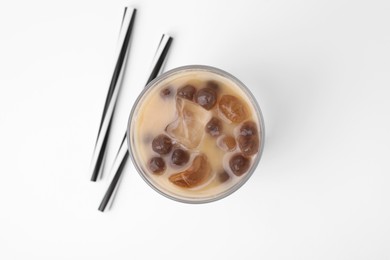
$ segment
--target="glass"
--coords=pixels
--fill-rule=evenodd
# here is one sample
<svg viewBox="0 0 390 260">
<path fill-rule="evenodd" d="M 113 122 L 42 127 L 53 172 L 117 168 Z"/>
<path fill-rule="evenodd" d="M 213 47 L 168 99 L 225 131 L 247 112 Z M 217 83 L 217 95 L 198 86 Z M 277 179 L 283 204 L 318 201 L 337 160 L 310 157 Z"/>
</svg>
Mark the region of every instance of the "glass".
<svg viewBox="0 0 390 260">
<path fill-rule="evenodd" d="M 231 194 L 240 188 L 251 176 L 257 167 L 261 157 L 264 145 L 264 139 L 265 135 L 263 118 L 260 108 L 253 95 L 245 85 L 232 75 L 220 69 L 213 67 L 201 65 L 190 65 L 173 69 L 164 73 L 149 83 L 139 95 L 134 104 L 129 118 L 127 132 L 127 140 L 131 159 L 137 171 L 147 184 L 159 193 L 173 200 L 185 203 L 205 203 L 215 201 L 223 198 Z M 177 194 L 168 190 L 151 178 L 143 168 L 138 155 L 134 131 L 135 126 L 137 123 L 133 119 L 137 117 L 141 104 L 154 88 L 160 87 L 162 83 L 183 73 L 184 74 L 189 72 L 207 72 L 225 79 L 233 83 L 232 85 L 239 88 L 250 102 L 258 122 L 260 137 L 260 145 L 258 153 L 254 157 L 250 169 L 232 186 L 216 194 L 212 194 L 202 197 L 194 197 Z"/>
</svg>

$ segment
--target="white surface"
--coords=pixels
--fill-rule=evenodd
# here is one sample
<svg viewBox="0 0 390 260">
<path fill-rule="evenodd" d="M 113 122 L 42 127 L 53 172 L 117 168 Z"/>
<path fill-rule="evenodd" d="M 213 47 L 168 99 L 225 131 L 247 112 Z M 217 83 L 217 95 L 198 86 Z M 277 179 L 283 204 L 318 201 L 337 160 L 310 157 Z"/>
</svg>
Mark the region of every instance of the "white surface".
<svg viewBox="0 0 390 260">
<path fill-rule="evenodd" d="M 110 77 L 124 2 L 102 1 L 0 1 L 0 161 L 0 203 L 0 259 L 355 259 L 390 259 L 389 163 L 390 147 L 390 62 L 389 1 L 211 1 L 147 0 L 132 2 L 139 10 L 135 28 L 127 75 L 120 98 L 107 161 L 108 169 L 121 138 L 132 103 L 145 81 L 147 71 L 162 33 L 171 33 L 175 38 L 166 69 L 188 64 L 204 64 L 219 67 L 234 74 L 252 89 L 264 113 L 267 135 L 265 150 L 257 171 L 245 186 L 228 198 L 207 205 L 185 205 L 164 198 L 147 186 L 129 163 L 112 211 L 102 214 L 96 210 L 108 183 L 108 176 L 98 183 L 90 183 L 89 165 Z"/>
</svg>

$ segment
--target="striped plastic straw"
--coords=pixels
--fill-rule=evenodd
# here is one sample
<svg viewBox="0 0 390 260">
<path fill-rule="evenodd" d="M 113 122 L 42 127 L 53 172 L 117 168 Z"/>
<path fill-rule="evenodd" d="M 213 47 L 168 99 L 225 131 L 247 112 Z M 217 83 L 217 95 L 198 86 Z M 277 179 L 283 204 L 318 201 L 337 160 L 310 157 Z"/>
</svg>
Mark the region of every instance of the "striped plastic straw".
<svg viewBox="0 0 390 260">
<path fill-rule="evenodd" d="M 113 165 L 111 172 L 113 173 L 113 177 L 109 186 L 104 196 L 98 209 L 103 212 L 106 208 L 109 202 L 113 200 L 112 198 L 116 191 L 118 187 L 119 181 L 122 175 L 123 169 L 127 160 L 129 156 L 128 148 L 126 142 L 126 133 L 125 133 L 121 144 Z M 173 38 L 167 35 L 163 35 L 158 46 L 155 56 L 153 60 L 149 77 L 147 81 L 145 86 L 160 74 L 163 65 L 170 47 Z"/>
<path fill-rule="evenodd" d="M 136 9 L 125 7 L 118 43 L 118 50 L 116 55 L 117 59 L 107 95 L 103 111 L 93 155 L 91 165 L 92 172 L 91 181 L 95 182 L 97 180 L 105 159 L 106 149 L 110 131 L 111 123 L 117 100 L 119 91 L 121 85 L 124 69 L 127 59 L 130 40 L 135 18 Z"/>
</svg>

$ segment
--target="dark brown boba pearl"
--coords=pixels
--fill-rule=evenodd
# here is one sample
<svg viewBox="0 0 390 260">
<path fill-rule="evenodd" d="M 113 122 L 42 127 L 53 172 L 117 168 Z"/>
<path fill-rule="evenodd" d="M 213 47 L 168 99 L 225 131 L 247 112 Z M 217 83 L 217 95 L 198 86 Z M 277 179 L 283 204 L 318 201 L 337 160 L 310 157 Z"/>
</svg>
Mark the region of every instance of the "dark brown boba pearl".
<svg viewBox="0 0 390 260">
<path fill-rule="evenodd" d="M 212 88 L 207 87 L 202 89 L 201 89 L 196 93 L 195 98 L 196 103 L 197 103 L 204 108 L 204 109 L 209 110 L 215 106 L 217 100 L 217 96 L 216 91 Z"/>
<path fill-rule="evenodd" d="M 143 142 L 146 144 L 148 144 L 152 142 L 153 138 L 154 137 L 150 134 L 145 134 L 143 137 Z"/>
<path fill-rule="evenodd" d="M 237 140 L 241 151 L 245 156 L 251 156 L 257 153 L 259 149 L 259 138 L 256 136 L 239 136 Z"/>
<path fill-rule="evenodd" d="M 177 94 L 177 96 L 182 98 L 187 99 L 192 101 L 196 90 L 194 86 L 188 84 L 178 89 Z"/>
<path fill-rule="evenodd" d="M 238 145 L 241 150 L 242 153 L 246 156 L 251 156 L 255 154 L 259 151 L 260 142 L 256 124 L 252 121 L 248 121 L 244 123 L 243 124 L 240 128 L 239 134 L 237 139 Z"/>
<path fill-rule="evenodd" d="M 230 159 L 229 164 L 230 167 L 232 171 L 236 176 L 240 176 L 247 172 L 250 166 L 251 161 L 250 158 L 245 157 L 240 154 L 236 154 Z"/>
<path fill-rule="evenodd" d="M 234 137 L 232 136 L 223 136 L 219 138 L 218 138 L 217 142 L 217 146 L 224 151 L 233 151 L 236 147 L 236 142 Z"/>
<path fill-rule="evenodd" d="M 161 174 L 165 171 L 166 167 L 164 160 L 160 157 L 153 157 L 149 162 L 149 169 L 155 174 Z"/>
<path fill-rule="evenodd" d="M 182 149 L 178 148 L 173 151 L 171 159 L 172 163 L 179 166 L 185 165 L 189 160 L 189 153 L 186 151 Z"/>
<path fill-rule="evenodd" d="M 244 123 L 243 124 L 240 129 L 240 133 L 239 134 L 243 136 L 252 136 L 257 135 L 257 128 L 256 124 L 252 121 L 248 121 Z"/>
<path fill-rule="evenodd" d="M 230 177 L 228 173 L 225 172 L 227 171 L 222 171 L 222 172 L 218 174 L 218 178 L 221 184 L 222 183 L 223 183 L 227 181 Z"/>
<path fill-rule="evenodd" d="M 159 135 L 153 139 L 152 143 L 152 147 L 153 151 L 161 155 L 167 154 L 171 151 L 172 147 L 172 143 L 171 139 L 167 136 L 163 134 L 161 134 Z"/>
<path fill-rule="evenodd" d="M 162 98 L 166 98 L 172 96 L 172 91 L 170 87 L 166 87 L 168 88 L 165 88 L 160 91 L 160 95 Z"/>
<path fill-rule="evenodd" d="M 208 123 L 207 123 L 205 127 L 205 131 L 210 134 L 210 135 L 214 137 L 219 136 L 222 132 L 222 125 L 221 121 L 217 118 L 216 117 L 212 117 Z"/>
<path fill-rule="evenodd" d="M 216 91 L 220 90 L 219 89 L 219 84 L 216 82 L 212 80 L 206 82 L 206 87 L 210 88 Z"/>
</svg>

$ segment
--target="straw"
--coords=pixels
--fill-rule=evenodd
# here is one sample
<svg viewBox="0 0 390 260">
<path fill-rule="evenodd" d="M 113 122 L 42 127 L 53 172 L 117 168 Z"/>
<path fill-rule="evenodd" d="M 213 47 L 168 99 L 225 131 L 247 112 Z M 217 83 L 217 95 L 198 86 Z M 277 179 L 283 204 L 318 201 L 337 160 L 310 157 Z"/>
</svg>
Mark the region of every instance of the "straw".
<svg viewBox="0 0 390 260">
<path fill-rule="evenodd" d="M 91 181 L 95 182 L 97 179 L 102 169 L 103 163 L 105 159 L 106 150 L 112 119 L 116 104 L 122 80 L 124 68 L 127 60 L 129 45 L 136 13 L 136 9 L 125 7 L 121 27 L 118 43 L 119 47 L 117 53 L 117 58 L 114 70 L 107 95 L 103 111 L 93 155 L 91 164 L 92 172 Z"/>
<path fill-rule="evenodd" d="M 98 209 L 103 212 L 106 208 L 110 201 L 112 202 L 112 197 L 116 192 L 122 175 L 123 169 L 129 156 L 128 148 L 126 142 L 126 132 L 121 144 L 113 165 L 112 171 L 114 175 L 108 188 L 102 200 Z M 145 86 L 151 81 L 158 76 L 161 71 L 163 65 L 170 47 L 171 43 L 173 39 L 169 36 L 164 34 L 161 39 L 154 58 L 149 76 Z"/>
</svg>

